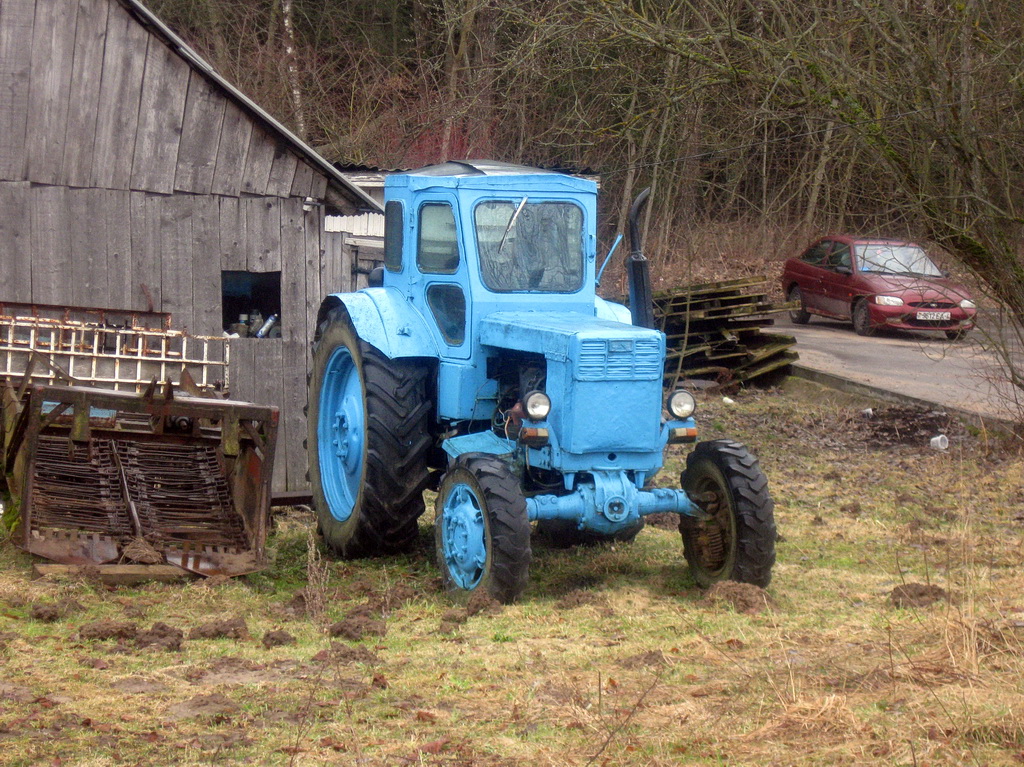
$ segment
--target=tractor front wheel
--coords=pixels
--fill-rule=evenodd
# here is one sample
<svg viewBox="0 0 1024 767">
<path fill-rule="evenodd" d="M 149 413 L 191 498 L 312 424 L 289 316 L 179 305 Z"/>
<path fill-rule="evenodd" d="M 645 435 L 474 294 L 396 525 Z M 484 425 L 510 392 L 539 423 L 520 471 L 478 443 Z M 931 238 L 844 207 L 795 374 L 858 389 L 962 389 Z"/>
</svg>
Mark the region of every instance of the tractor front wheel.
<svg viewBox="0 0 1024 767">
<path fill-rule="evenodd" d="M 684 516 L 679 523 L 686 558 L 697 585 L 706 588 L 719 581 L 730 580 L 766 587 L 770 583 L 777 533 L 773 513 L 774 504 L 769 494 L 767 482 L 757 459 L 741 444 L 727 439 L 699 443 L 687 457 L 686 468 L 681 477 L 681 485 L 687 493 L 710 517 L 699 523 Z"/>
<path fill-rule="evenodd" d="M 443 477 L 437 494 L 435 528 L 436 555 L 445 588 L 458 601 L 476 593 L 486 593 L 503 603 L 512 603 L 526 587 L 531 556 L 530 529 L 525 499 L 518 480 L 503 460 L 488 454 L 465 454 L 460 456 Z"/>
<path fill-rule="evenodd" d="M 314 343 L 307 405 L 309 477 L 320 529 L 328 547 L 341 557 L 350 558 L 403 552 L 410 548 L 418 535 L 417 519 L 425 511 L 422 493 L 428 481 L 427 454 L 432 444 L 429 425 L 432 406 L 427 394 L 427 366 L 412 360 L 391 360 L 358 338 L 343 306 L 332 310 L 318 329 Z"/>
</svg>

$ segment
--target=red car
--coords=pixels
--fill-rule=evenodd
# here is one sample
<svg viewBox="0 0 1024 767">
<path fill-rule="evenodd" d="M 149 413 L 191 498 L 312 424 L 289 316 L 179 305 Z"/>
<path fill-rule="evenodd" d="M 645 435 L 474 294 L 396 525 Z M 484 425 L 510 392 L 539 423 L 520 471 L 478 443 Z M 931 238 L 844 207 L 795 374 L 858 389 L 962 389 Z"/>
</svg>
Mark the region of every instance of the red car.
<svg viewBox="0 0 1024 767">
<path fill-rule="evenodd" d="M 857 334 L 868 336 L 881 327 L 911 330 L 941 330 L 951 339 L 961 338 L 975 325 L 976 306 L 965 288 L 949 279 L 917 244 L 899 240 L 858 238 L 839 235 L 824 237 L 812 245 L 800 256 L 786 261 L 782 277 L 782 288 L 789 301 L 799 301 L 801 307 L 790 311 L 792 322 L 805 325 L 813 314 L 851 321 Z"/>
</svg>

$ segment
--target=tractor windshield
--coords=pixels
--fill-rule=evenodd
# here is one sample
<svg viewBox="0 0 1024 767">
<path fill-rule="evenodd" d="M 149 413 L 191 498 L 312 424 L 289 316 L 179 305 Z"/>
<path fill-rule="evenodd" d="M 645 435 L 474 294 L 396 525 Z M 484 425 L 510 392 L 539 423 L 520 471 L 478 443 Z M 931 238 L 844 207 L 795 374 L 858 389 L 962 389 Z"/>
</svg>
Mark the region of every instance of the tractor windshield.
<svg viewBox="0 0 1024 767">
<path fill-rule="evenodd" d="M 475 224 L 482 277 L 486 286 L 494 292 L 574 292 L 582 286 L 584 274 L 583 237 L 583 212 L 577 205 L 565 202 L 534 202 L 525 197 L 517 201 L 484 201 L 475 208 Z"/>
</svg>

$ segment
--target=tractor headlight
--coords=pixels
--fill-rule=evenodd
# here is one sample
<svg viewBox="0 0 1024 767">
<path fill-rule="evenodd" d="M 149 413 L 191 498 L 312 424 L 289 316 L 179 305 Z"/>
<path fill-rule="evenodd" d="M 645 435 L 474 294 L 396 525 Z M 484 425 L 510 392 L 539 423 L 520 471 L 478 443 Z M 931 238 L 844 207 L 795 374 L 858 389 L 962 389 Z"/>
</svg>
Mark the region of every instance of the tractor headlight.
<svg viewBox="0 0 1024 767">
<path fill-rule="evenodd" d="M 534 421 L 541 421 L 546 419 L 550 412 L 551 408 L 551 402 L 548 396 L 543 392 L 534 390 L 526 394 L 522 401 L 525 412 L 528 418 Z"/>
<path fill-rule="evenodd" d="M 963 309 L 976 309 L 976 304 L 972 300 L 964 299 L 960 301 L 959 307 Z"/>
<path fill-rule="evenodd" d="M 674 417 L 681 420 L 688 418 L 694 413 L 696 406 L 695 399 L 691 393 L 682 389 L 673 392 L 669 397 L 667 403 L 667 408 L 669 412 Z"/>
<path fill-rule="evenodd" d="M 879 295 L 874 297 L 874 302 L 879 305 L 894 306 L 902 306 L 904 303 L 903 299 L 897 296 Z"/>
</svg>

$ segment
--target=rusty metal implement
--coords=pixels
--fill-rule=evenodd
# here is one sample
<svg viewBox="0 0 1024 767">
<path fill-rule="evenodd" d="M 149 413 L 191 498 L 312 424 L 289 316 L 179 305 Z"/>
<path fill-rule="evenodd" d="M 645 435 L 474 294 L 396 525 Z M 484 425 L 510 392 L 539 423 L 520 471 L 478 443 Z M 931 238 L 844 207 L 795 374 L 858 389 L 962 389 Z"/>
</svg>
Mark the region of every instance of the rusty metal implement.
<svg viewBox="0 0 1024 767">
<path fill-rule="evenodd" d="M 151 396 L 82 387 L 30 384 L 20 393 L 9 383 L 3 385 L 3 465 L 15 514 L 18 545 L 32 553 L 67 564 L 100 564 L 121 561 L 129 544 L 143 542 L 167 562 L 204 575 L 237 575 L 261 569 L 265 564 L 265 541 L 270 499 L 270 484 L 278 419 L 278 409 L 229 400 L 175 396 L 169 388 Z"/>
<path fill-rule="evenodd" d="M 273 464 L 279 415 L 277 408 L 226 399 L 229 346 L 226 338 L 192 336 L 171 328 L 168 314 L 0 303 L 0 491 L 8 490 L 3 523 L 15 529 L 15 541 L 26 551 L 61 563 L 97 565 L 118 562 L 170 563 L 203 575 L 238 575 L 264 568 Z"/>
</svg>

